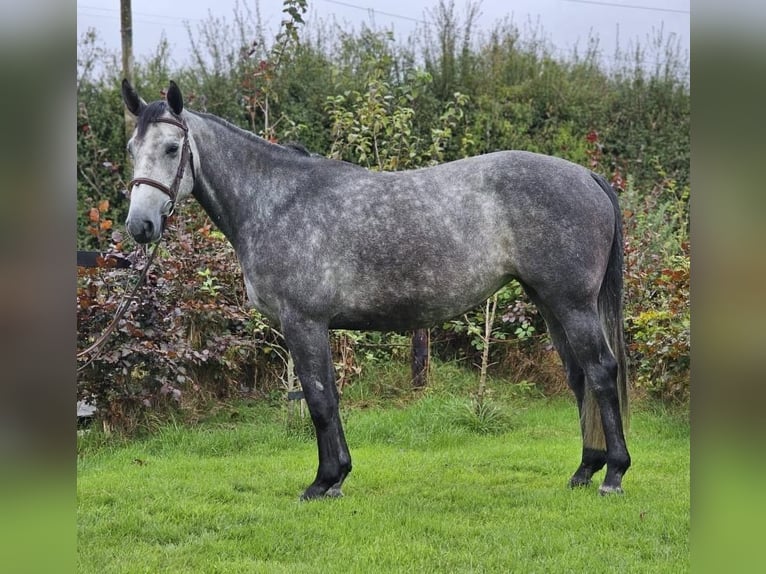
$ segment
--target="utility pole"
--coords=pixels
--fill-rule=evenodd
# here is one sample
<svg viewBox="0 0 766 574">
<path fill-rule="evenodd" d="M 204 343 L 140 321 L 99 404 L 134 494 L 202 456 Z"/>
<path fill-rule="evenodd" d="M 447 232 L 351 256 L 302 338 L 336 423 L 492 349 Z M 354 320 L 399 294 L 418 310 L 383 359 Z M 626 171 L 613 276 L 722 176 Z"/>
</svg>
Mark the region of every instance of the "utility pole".
<svg viewBox="0 0 766 574">
<path fill-rule="evenodd" d="M 120 0 L 121 8 L 121 37 L 122 59 L 122 73 L 124 78 L 133 84 L 133 66 L 134 62 L 133 51 L 132 26 L 132 15 L 131 0 Z M 124 108 L 126 142 L 129 139 L 135 126 L 135 122 L 133 116 Z"/>
</svg>

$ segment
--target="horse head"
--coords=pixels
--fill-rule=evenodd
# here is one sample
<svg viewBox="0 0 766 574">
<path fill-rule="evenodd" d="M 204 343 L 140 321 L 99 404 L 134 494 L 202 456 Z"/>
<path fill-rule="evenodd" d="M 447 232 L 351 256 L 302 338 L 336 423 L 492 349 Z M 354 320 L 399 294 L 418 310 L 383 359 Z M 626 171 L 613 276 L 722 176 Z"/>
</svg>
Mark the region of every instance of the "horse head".
<svg viewBox="0 0 766 574">
<path fill-rule="evenodd" d="M 166 218 L 171 214 L 177 201 L 189 195 L 194 187 L 195 180 L 194 157 L 193 151 L 194 143 L 190 135 L 183 110 L 183 98 L 180 90 L 174 82 L 170 82 L 165 101 L 157 101 L 147 105 L 127 80 L 122 81 L 122 96 L 127 109 L 136 119 L 136 127 L 127 145 L 134 167 L 134 178 L 129 182 L 130 204 L 126 225 L 131 236 L 139 243 L 147 243 L 159 240 L 162 234 Z"/>
</svg>

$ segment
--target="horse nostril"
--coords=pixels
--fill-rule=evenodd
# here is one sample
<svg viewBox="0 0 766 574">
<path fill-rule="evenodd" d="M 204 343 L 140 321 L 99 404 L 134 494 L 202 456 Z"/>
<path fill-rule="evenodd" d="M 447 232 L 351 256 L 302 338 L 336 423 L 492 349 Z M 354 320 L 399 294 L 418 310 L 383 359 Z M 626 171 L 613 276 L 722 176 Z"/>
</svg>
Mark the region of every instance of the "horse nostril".
<svg viewBox="0 0 766 574">
<path fill-rule="evenodd" d="M 154 233 L 154 223 L 150 220 L 142 220 L 128 219 L 126 226 L 131 236 L 139 243 L 147 243 L 153 239 Z"/>
</svg>

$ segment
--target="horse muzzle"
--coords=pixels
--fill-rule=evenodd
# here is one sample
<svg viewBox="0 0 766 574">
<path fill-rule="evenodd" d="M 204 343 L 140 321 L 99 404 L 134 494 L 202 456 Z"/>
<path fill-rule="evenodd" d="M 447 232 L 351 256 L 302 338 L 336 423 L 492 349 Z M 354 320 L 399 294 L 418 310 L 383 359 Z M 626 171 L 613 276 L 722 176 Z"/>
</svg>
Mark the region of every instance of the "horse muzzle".
<svg viewBox="0 0 766 574">
<path fill-rule="evenodd" d="M 155 221 L 148 219 L 137 217 L 127 217 L 126 226 L 128 231 L 135 241 L 141 244 L 147 244 L 159 240 L 162 234 L 162 221 Z"/>
</svg>

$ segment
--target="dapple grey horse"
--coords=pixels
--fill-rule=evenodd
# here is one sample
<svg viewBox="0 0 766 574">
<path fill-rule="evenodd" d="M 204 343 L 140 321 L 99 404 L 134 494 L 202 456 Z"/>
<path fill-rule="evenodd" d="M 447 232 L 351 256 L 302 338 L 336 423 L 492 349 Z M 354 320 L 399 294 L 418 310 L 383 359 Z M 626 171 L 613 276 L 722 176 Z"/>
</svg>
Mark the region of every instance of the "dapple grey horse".
<svg viewBox="0 0 766 574">
<path fill-rule="evenodd" d="M 521 151 L 502 151 L 412 171 L 381 173 L 268 142 L 217 117 L 184 109 L 181 90 L 171 81 L 165 100 L 147 104 L 125 80 L 121 88 L 127 109 L 137 117 L 137 126 L 128 146 L 134 165 L 127 230 L 140 243 L 156 242 L 162 235 L 165 219 L 179 200 L 192 194 L 231 243 L 241 266 L 249 299 L 262 314 L 279 323 L 295 363 L 316 432 L 319 463 L 315 481 L 303 492 L 303 499 L 341 495 L 341 485 L 353 467 L 340 419 L 328 329 L 403 330 L 434 326 L 474 308 L 510 280 L 517 279 L 540 310 L 564 366 L 579 408 L 583 445 L 581 463 L 570 480 L 571 487 L 589 484 L 593 473 L 607 466 L 600 493 L 622 492 L 622 477 L 631 464 L 622 426 L 627 420 L 627 365 L 623 331 L 621 215 L 615 191 L 601 176 L 563 159 Z"/>
</svg>

